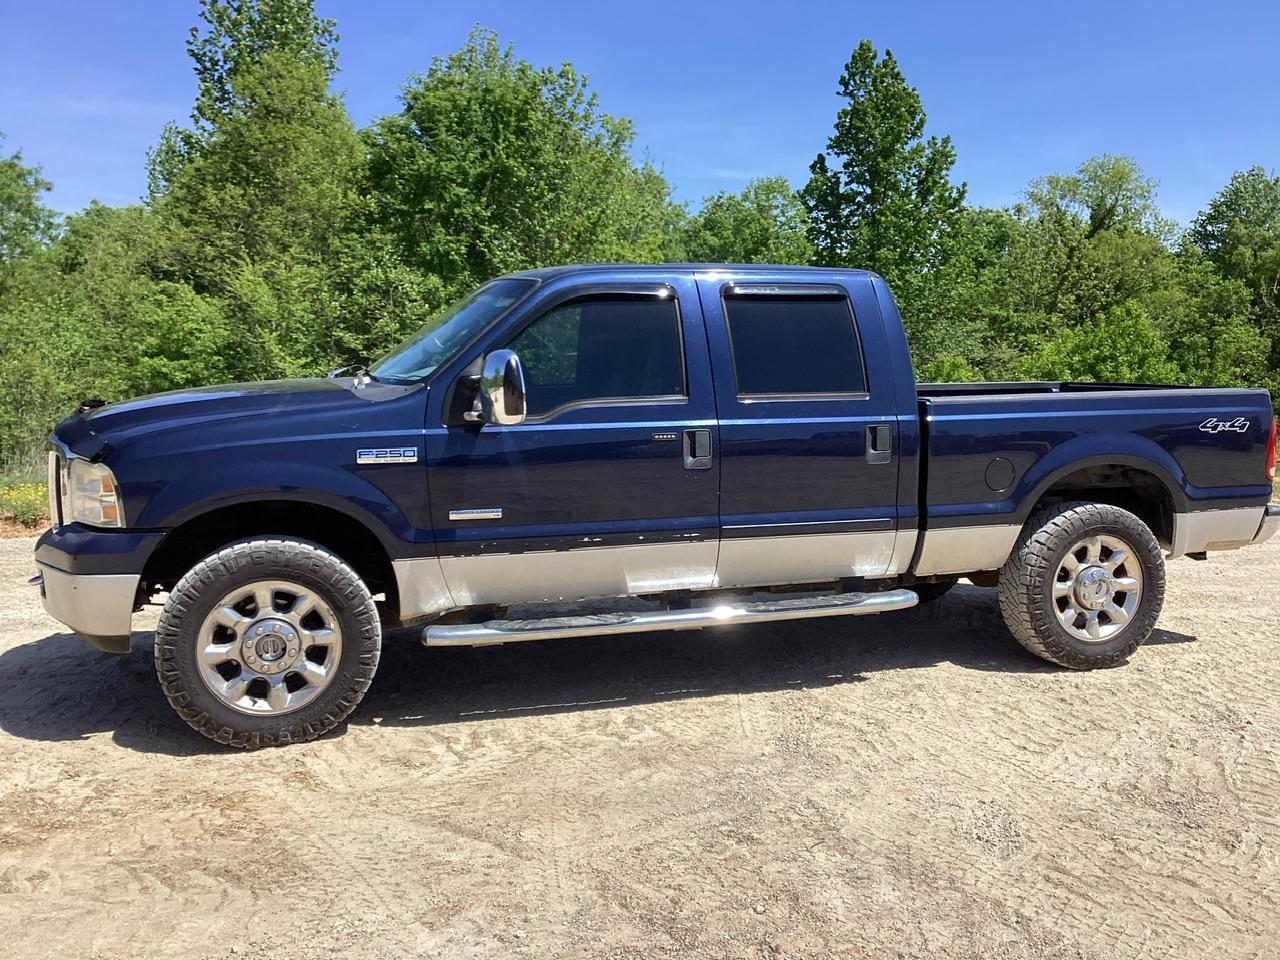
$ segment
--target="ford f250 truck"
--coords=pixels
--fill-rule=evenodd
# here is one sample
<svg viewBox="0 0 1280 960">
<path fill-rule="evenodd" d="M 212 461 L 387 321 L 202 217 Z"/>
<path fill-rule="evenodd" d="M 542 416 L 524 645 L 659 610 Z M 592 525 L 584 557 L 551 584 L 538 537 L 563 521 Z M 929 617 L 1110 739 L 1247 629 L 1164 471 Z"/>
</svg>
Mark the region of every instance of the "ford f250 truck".
<svg viewBox="0 0 1280 960">
<path fill-rule="evenodd" d="M 1165 557 L 1195 557 L 1268 539 L 1280 524 L 1280 510 L 1269 504 L 1276 459 L 1276 425 L 1267 391 L 1059 383 L 916 384 L 899 311 L 883 279 L 859 270 L 717 265 L 592 266 L 532 270 L 487 282 L 369 370 L 351 376 L 219 386 L 102 405 L 90 400 L 54 430 L 49 466 L 52 527 L 37 542 L 38 581 L 48 613 L 104 651 L 128 652 L 132 612 L 163 598 L 153 653 L 160 682 L 176 713 L 202 734 L 241 748 L 310 739 L 336 726 L 358 705 L 377 668 L 384 625 L 422 624 L 425 645 L 472 645 L 894 611 L 937 598 L 960 578 L 997 588 L 1011 635 L 1033 653 L 1071 669 L 1123 662 L 1150 634 L 1163 603 Z M 559 602 L 541 618 L 504 619 L 507 606 Z M 562 604 L 588 598 L 592 606 L 565 614 Z"/>
</svg>

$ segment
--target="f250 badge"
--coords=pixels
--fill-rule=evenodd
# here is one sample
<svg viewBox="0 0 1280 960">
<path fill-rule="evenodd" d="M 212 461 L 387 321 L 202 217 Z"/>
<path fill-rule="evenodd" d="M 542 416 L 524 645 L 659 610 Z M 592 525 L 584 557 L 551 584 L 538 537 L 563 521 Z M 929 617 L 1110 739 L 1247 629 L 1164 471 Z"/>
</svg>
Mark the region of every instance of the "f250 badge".
<svg viewBox="0 0 1280 960">
<path fill-rule="evenodd" d="M 1244 433 L 1248 431 L 1252 422 L 1244 418 L 1236 418 L 1230 421 L 1221 420 L 1211 417 L 1200 424 L 1199 430 L 1205 432 L 1214 434 L 1226 431 Z"/>
<path fill-rule="evenodd" d="M 418 450 L 415 446 L 407 448 L 379 448 L 357 449 L 356 454 L 357 464 L 415 463 L 418 459 Z"/>
</svg>

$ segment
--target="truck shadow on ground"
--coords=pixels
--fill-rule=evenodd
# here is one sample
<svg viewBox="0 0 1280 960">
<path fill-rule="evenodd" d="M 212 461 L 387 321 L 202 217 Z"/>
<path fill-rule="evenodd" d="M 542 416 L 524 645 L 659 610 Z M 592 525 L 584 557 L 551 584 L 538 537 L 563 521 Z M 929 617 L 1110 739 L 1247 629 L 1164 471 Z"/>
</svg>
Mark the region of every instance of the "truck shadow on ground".
<svg viewBox="0 0 1280 960">
<path fill-rule="evenodd" d="M 482 648 L 422 648 L 417 630 L 398 630 L 387 636 L 377 677 L 355 716 L 330 736 L 344 736 L 349 725 L 417 726 L 601 709 L 693 698 L 858 683 L 874 672 L 926 668 L 945 663 L 981 671 L 1052 674 L 1065 672 L 1028 654 L 1012 640 L 1000 619 L 994 591 L 962 586 L 937 603 L 909 611 L 875 617 L 835 618 L 744 626 L 731 629 L 548 641 Z M 120 745 L 141 751 L 183 756 L 227 751 L 190 730 L 172 712 L 157 684 L 151 659 L 152 633 L 135 633 L 133 654 L 121 658 L 92 651 L 75 635 L 58 633 L 0 654 L 0 730 L 35 741 L 72 741 L 109 731 Z M 1156 629 L 1148 645 L 1194 642 L 1188 635 Z"/>
</svg>

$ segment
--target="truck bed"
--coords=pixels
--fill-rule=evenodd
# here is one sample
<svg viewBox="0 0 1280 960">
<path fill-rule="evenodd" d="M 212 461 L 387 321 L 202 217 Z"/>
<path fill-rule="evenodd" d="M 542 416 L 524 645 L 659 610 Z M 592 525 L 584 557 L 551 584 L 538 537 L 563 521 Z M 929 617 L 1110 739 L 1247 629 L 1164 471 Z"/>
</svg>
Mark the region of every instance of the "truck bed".
<svg viewBox="0 0 1280 960">
<path fill-rule="evenodd" d="M 1032 506 L 1048 492 L 1070 497 L 1072 489 L 1113 489 L 1116 500 L 1157 502 L 1166 520 L 1156 534 L 1175 555 L 1252 536 L 1271 494 L 1271 484 L 1264 467 L 1272 414 L 1266 390 L 1170 387 L 1150 385 L 1028 382 L 1020 383 L 920 384 L 917 391 L 923 450 L 919 480 L 921 541 L 917 551 L 916 573 L 926 575 L 995 568 L 1007 555 Z"/>
</svg>

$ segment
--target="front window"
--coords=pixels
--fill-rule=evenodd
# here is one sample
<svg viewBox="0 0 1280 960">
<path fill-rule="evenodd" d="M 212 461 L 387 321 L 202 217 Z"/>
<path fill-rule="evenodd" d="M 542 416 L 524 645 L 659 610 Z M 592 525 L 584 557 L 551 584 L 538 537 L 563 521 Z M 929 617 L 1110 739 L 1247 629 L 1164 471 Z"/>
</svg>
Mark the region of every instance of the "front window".
<svg viewBox="0 0 1280 960">
<path fill-rule="evenodd" d="M 378 380 L 394 382 L 414 382 L 425 378 L 450 359 L 466 344 L 525 295 L 536 283 L 530 279 L 509 278 L 491 281 L 483 285 L 466 297 L 441 311 L 427 326 L 397 347 L 369 371 Z"/>
<path fill-rule="evenodd" d="M 607 294 L 580 298 L 554 307 L 522 331 L 509 345 L 521 359 L 527 388 L 527 414 L 531 418 L 545 418 L 563 407 L 592 402 L 677 399 L 685 396 L 685 380 L 678 308 L 674 299 L 644 295 Z"/>
</svg>

